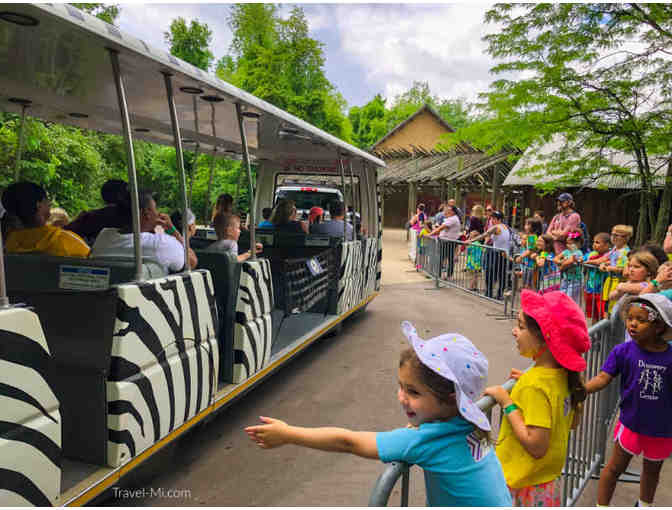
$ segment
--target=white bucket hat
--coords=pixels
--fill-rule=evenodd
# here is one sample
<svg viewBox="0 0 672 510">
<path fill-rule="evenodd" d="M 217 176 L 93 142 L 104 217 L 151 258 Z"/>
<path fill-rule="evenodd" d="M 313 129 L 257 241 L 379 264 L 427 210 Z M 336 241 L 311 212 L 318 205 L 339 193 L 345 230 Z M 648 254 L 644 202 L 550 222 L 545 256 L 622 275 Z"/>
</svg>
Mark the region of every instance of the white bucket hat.
<svg viewBox="0 0 672 510">
<path fill-rule="evenodd" d="M 401 325 L 402 330 L 421 362 L 439 375 L 453 382 L 455 387 L 458 411 L 463 418 L 485 431 L 491 430 L 491 426 L 486 416 L 476 404 L 483 391 L 488 373 L 488 362 L 485 356 L 465 337 L 456 333 L 445 334 L 426 340 L 421 339 L 417 334 L 415 327 L 409 321 L 403 321 Z"/>
</svg>

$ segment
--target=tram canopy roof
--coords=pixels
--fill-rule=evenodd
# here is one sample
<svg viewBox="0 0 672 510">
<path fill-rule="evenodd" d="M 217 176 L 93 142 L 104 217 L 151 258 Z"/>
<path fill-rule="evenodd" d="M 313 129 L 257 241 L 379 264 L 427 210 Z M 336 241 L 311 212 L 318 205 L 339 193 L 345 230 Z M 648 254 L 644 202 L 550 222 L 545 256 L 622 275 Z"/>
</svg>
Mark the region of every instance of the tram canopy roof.
<svg viewBox="0 0 672 510">
<path fill-rule="evenodd" d="M 5 111 L 20 113 L 23 107 L 16 99 L 32 101 L 26 114 L 48 121 L 121 135 L 122 127 L 119 106 L 108 48 L 118 52 L 130 115 L 134 138 L 166 145 L 174 143 L 163 73 L 173 74 L 174 95 L 184 147 L 188 150 L 198 144 L 201 152 L 211 153 L 216 149 L 218 153 L 234 157 L 242 151 L 235 104 L 241 104 L 244 111 L 259 114 L 259 118 L 247 117 L 244 122 L 250 155 L 261 163 L 265 160 L 287 165 L 296 164 L 335 167 L 340 152 L 342 158 L 365 161 L 375 166 L 384 167 L 383 161 L 236 87 L 136 38 L 97 18 L 66 4 L 5 4 L 0 13 L 0 103 Z"/>
</svg>

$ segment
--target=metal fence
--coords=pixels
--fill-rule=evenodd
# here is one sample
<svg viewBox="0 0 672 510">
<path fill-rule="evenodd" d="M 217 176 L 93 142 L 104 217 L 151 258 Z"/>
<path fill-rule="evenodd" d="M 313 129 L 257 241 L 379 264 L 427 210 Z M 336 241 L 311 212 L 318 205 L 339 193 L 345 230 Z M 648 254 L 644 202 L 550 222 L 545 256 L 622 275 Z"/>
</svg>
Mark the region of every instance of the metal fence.
<svg viewBox="0 0 672 510">
<path fill-rule="evenodd" d="M 455 288 L 504 305 L 504 316 L 512 316 L 519 307 L 520 291 L 525 287 L 542 293 L 557 290 L 565 292 L 585 311 L 587 319 L 594 324 L 609 315 L 609 303 L 603 299 L 621 281 L 620 274 L 603 272 L 596 266 L 581 262 L 562 271 L 550 255 L 547 259 L 522 259 L 488 245 L 448 240 L 418 235 L 412 229 L 409 238 L 409 256 L 416 266 L 416 270 L 421 271 L 434 280 L 436 287 L 446 286 Z M 603 286 L 607 287 L 603 297 Z"/>
<path fill-rule="evenodd" d="M 570 433 L 566 463 L 561 476 L 562 494 L 561 502 L 563 506 L 574 506 L 591 478 L 596 478 L 605 461 L 606 450 L 610 431 L 617 413 L 618 397 L 618 384 L 612 384 L 600 392 L 589 395 L 584 404 L 584 409 L 581 421 L 578 427 Z M 587 380 L 597 374 L 612 348 L 623 340 L 625 328 L 615 312 L 610 319 L 601 320 L 590 328 L 591 347 L 586 356 L 587 368 L 584 374 Z M 408 506 L 409 466 L 402 462 L 390 463 L 379 477 L 369 499 L 369 506 L 386 506 L 393 489 L 399 477 L 403 476 L 401 499 L 400 506 Z M 477 403 L 483 411 L 490 414 L 497 403 L 490 397 L 483 397 Z M 515 386 L 515 381 L 511 379 L 502 385 L 509 391 Z"/>
</svg>

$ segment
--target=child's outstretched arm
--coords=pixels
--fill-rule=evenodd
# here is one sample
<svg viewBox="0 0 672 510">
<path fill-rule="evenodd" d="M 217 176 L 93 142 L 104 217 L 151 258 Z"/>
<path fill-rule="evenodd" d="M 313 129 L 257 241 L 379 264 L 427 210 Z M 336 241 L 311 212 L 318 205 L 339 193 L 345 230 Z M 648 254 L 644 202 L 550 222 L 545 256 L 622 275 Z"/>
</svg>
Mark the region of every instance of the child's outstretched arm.
<svg viewBox="0 0 672 510">
<path fill-rule="evenodd" d="M 526 425 L 520 408 L 517 408 L 505 415 L 509 421 L 516 437 L 527 452 L 533 457 L 537 459 L 542 458 L 547 452 L 550 445 L 550 429 L 548 428 Z M 504 410 L 514 403 L 506 389 L 501 386 L 493 386 L 485 389 L 484 394 L 492 396 Z"/>
<path fill-rule="evenodd" d="M 600 373 L 586 382 L 585 387 L 588 394 L 596 392 L 601 390 L 609 384 L 613 378 L 613 376 L 601 370 Z"/>
<path fill-rule="evenodd" d="M 379 459 L 375 432 L 362 432 L 333 427 L 309 428 L 291 426 L 280 420 L 261 416 L 260 420 L 266 424 L 246 427 L 245 431 L 252 441 L 256 442 L 261 448 L 273 448 L 287 444 L 294 444 L 320 450 L 351 453 L 366 458 Z"/>
</svg>

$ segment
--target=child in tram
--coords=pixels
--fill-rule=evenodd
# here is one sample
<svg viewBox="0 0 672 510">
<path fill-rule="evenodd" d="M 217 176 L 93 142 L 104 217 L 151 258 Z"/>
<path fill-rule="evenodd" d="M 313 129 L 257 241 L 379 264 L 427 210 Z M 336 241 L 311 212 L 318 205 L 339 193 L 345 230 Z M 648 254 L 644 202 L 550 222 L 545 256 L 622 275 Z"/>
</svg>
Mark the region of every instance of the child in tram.
<svg viewBox="0 0 672 510">
<path fill-rule="evenodd" d="M 241 228 L 241 221 L 240 216 L 234 214 L 216 213 L 213 224 L 218 240 L 207 248 L 205 252 L 226 253 L 230 253 L 237 257 L 238 262 L 243 262 L 251 257 L 251 250 L 242 254 L 238 254 L 238 240 L 240 236 Z M 263 249 L 262 243 L 256 243 L 256 253 L 260 253 Z"/>
<path fill-rule="evenodd" d="M 397 394 L 399 401 L 407 416 L 411 426 L 386 432 L 361 432 L 332 427 L 314 428 L 295 427 L 274 418 L 260 417 L 263 425 L 250 426 L 245 429 L 251 440 L 262 448 L 272 448 L 287 444 L 293 444 L 321 450 L 344 452 L 385 462 L 400 461 L 418 465 L 424 469 L 428 506 L 511 506 L 511 500 L 500 465 L 489 442 L 490 422 L 474 401 L 480 396 L 487 375 L 488 361 L 469 340 L 458 334 L 448 334 L 427 340 L 419 338 L 414 327 L 408 322 L 402 322 L 402 329 L 411 347 L 402 352 L 398 368 L 399 388 Z"/>
<path fill-rule="evenodd" d="M 583 355 L 591 346 L 583 311 L 566 293 L 557 291 L 541 294 L 525 289 L 521 292 L 521 310 L 518 315 L 518 325 L 513 331 L 519 353 L 524 357 L 534 359 L 534 365 L 524 373 L 512 368 L 511 377 L 519 379 L 510 394 L 501 386 L 488 387 L 484 393 L 493 397 L 503 409 L 504 415 L 500 429 L 496 452 L 501 463 L 512 497 L 514 506 L 560 506 L 560 477 L 566 458 L 570 430 L 578 423 L 586 393 L 580 374 L 587 367 Z"/>
<path fill-rule="evenodd" d="M 672 303 L 662 294 L 644 294 L 628 298 L 624 303 L 621 311 L 627 330 L 634 341 L 618 344 L 610 353 L 599 374 L 586 383 L 588 393 L 597 392 L 609 385 L 614 377 L 620 374 L 620 416 L 614 431 L 614 446 L 611 458 L 601 474 L 598 487 L 598 506 L 609 506 L 618 478 L 627 468 L 633 456 L 643 454 L 643 465 L 640 481 L 640 496 L 636 506 L 652 506 L 663 462 L 672 454 L 672 422 L 669 418 L 672 407 L 672 348 L 663 337 L 672 328 Z"/>
</svg>

